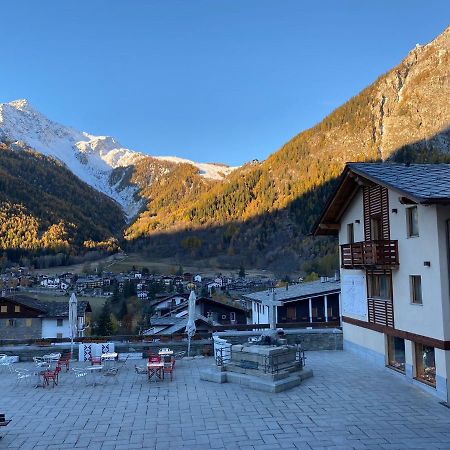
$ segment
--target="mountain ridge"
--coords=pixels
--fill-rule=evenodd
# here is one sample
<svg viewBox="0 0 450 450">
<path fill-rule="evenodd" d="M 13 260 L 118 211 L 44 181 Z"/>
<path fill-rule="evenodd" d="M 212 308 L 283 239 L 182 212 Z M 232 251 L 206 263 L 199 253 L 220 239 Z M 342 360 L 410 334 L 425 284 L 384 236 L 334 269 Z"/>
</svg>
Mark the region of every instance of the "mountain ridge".
<svg viewBox="0 0 450 450">
<path fill-rule="evenodd" d="M 412 49 L 401 62 L 311 128 L 299 133 L 264 161 L 249 163 L 222 174 L 219 180 L 203 177 L 197 164 L 174 157 L 157 158 L 149 156 L 138 157 L 132 152 L 130 165 L 125 153 L 110 153 L 118 144 L 113 138 L 84 136 L 81 155 L 87 158 L 93 153 L 103 151 L 112 157 L 110 163 L 115 165 L 108 174 L 108 181 L 119 195 L 129 196 L 130 202 L 139 205 L 139 212 L 125 230 L 124 235 L 130 248 L 142 249 L 159 256 L 200 257 L 221 256 L 236 264 L 243 262 L 253 265 L 277 266 L 283 270 L 304 267 L 305 261 L 335 256 L 335 245 L 332 241 L 310 239 L 307 234 L 341 171 L 347 161 L 388 160 L 418 162 L 450 161 L 450 28 L 428 44 Z M 63 128 L 52 131 L 63 137 L 70 133 Z M 24 107 L 28 105 L 16 104 L 10 107 Z M 221 166 L 215 165 L 215 170 L 220 172 Z M 121 166 L 122 157 L 128 163 Z"/>
<path fill-rule="evenodd" d="M 77 176 L 83 181 L 112 198 L 120 204 L 128 219 L 132 219 L 145 204 L 137 198 L 138 189 L 135 185 L 123 186 L 119 189 L 110 179 L 111 174 L 115 168 L 130 166 L 147 157 L 179 164 L 191 164 L 199 170 L 200 175 L 213 180 L 219 180 L 236 168 L 220 164 L 197 163 L 193 161 L 175 157 L 155 157 L 123 147 L 116 139 L 110 136 L 97 136 L 60 124 L 49 119 L 32 107 L 26 98 L 0 104 L 0 138 L 12 142 L 21 142 L 45 155 L 54 157 L 62 162 Z"/>
</svg>

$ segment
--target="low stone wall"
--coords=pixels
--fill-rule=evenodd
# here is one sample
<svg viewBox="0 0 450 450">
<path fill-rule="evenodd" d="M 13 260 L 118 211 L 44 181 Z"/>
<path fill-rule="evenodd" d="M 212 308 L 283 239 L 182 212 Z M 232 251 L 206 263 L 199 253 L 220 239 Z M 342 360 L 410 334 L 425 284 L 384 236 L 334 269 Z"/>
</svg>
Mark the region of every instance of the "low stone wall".
<svg viewBox="0 0 450 450">
<path fill-rule="evenodd" d="M 338 329 L 284 329 L 285 337 L 289 344 L 301 343 L 304 350 L 307 351 L 334 350 L 343 350 L 343 337 L 342 330 Z M 215 334 L 233 344 L 242 344 L 248 341 L 248 337 L 256 337 L 260 335 L 260 331 L 243 331 L 239 332 L 233 331 L 223 331 Z"/>
<path fill-rule="evenodd" d="M 342 330 L 338 329 L 330 329 L 285 329 L 285 337 L 290 345 L 301 341 L 304 351 L 333 350 L 343 350 L 343 345 Z M 15 355 L 19 356 L 20 361 L 32 361 L 33 356 L 42 356 L 49 353 L 70 351 L 70 344 L 65 343 L 54 345 L 45 346 L 29 345 L 9 345 L 0 347 L 0 354 Z M 125 353 L 142 352 L 143 357 L 147 357 L 149 351 L 154 353 L 163 347 L 168 347 L 176 352 L 187 351 L 187 341 L 170 341 L 168 342 L 115 342 L 115 350 L 119 353 Z M 249 337 L 256 337 L 260 335 L 260 331 L 226 331 L 214 333 L 234 344 L 241 344 L 247 342 Z M 203 339 L 191 341 L 191 355 L 213 355 L 213 346 L 212 339 Z M 74 344 L 74 358 L 78 359 L 78 344 Z"/>
<path fill-rule="evenodd" d="M 66 352 L 70 351 L 70 344 L 62 344 L 47 346 L 26 345 L 8 346 L 0 347 L 0 354 L 14 355 L 18 355 L 20 361 L 32 361 L 34 356 L 41 356 L 55 352 Z M 166 342 L 162 343 L 158 342 L 145 342 L 137 343 L 115 342 L 115 351 L 119 353 L 132 353 L 139 352 L 143 354 L 143 357 L 147 358 L 149 352 L 156 353 L 161 347 L 170 347 L 174 352 L 187 351 L 187 342 Z M 213 355 L 213 347 L 212 340 L 193 340 L 191 343 L 191 356 L 208 354 Z M 74 345 L 74 359 L 78 359 L 78 344 Z"/>
</svg>

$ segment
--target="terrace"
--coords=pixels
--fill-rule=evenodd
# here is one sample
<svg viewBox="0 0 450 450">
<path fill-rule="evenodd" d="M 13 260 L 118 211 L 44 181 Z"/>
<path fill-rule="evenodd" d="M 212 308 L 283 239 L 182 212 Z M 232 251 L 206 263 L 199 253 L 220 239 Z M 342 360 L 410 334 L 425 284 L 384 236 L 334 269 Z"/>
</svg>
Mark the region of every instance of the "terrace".
<svg viewBox="0 0 450 450">
<path fill-rule="evenodd" d="M 213 363 L 212 358 L 177 361 L 173 380 L 149 382 L 146 377 L 135 374 L 134 363 L 142 365 L 141 361 L 128 361 L 116 380 L 106 380 L 95 386 L 87 386 L 83 380 L 75 382 L 72 373 L 61 373 L 59 385 L 54 388 L 36 388 L 31 384 L 16 384 L 14 376 L 6 373 L 0 374 L 2 389 L 1 410 L 13 421 L 2 430 L 4 437 L 0 442 L 1 447 L 29 449 L 52 449 L 75 448 L 116 449 L 142 448 L 161 449 L 296 449 L 327 448 L 331 449 L 372 448 L 392 449 L 407 448 L 450 448 L 450 410 L 439 404 L 437 398 L 407 383 L 399 374 L 375 366 L 347 352 L 337 351 L 307 352 L 307 367 L 313 368 L 314 376 L 291 390 L 276 394 L 256 391 L 236 384 L 216 384 L 199 380 L 199 369 Z M 16 367 L 31 368 L 32 363 L 17 363 Z"/>
</svg>

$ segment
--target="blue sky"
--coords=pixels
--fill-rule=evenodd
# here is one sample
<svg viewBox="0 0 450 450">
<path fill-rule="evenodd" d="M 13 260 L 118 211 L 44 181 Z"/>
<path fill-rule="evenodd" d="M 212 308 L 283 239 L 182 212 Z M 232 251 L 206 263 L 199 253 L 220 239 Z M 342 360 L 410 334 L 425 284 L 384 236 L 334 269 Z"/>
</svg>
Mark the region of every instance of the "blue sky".
<svg viewBox="0 0 450 450">
<path fill-rule="evenodd" d="M 0 102 L 25 97 L 38 109 L 54 120 L 94 134 L 113 135 L 126 147 L 156 155 L 174 155 L 204 162 L 218 161 L 234 165 L 257 158 L 264 159 L 297 133 L 311 126 L 400 61 L 416 43 L 426 43 L 443 31 L 448 24 L 450 6 L 447 0 L 370 1 L 352 0 L 307 1 L 293 0 L 84 0 L 61 2 L 46 0 L 4 0 L 1 5 L 2 41 L 0 80 Z"/>
</svg>

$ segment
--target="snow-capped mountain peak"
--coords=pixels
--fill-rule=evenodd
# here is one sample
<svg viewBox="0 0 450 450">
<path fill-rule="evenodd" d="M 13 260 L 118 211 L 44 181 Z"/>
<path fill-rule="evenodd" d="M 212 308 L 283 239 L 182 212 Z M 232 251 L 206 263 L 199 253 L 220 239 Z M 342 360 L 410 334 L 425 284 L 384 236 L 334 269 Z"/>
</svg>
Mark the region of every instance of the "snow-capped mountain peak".
<svg viewBox="0 0 450 450">
<path fill-rule="evenodd" d="M 117 201 L 122 207 L 127 217 L 131 219 L 139 210 L 142 204 L 134 199 L 137 188 L 131 186 L 124 188 L 119 186 L 120 182 L 112 185 L 110 177 L 113 169 L 132 165 L 147 155 L 125 148 L 115 138 L 108 136 L 97 136 L 71 128 L 53 121 L 34 109 L 26 99 L 20 99 L 6 103 L 0 103 L 0 139 L 15 142 L 19 141 L 48 156 L 54 157 L 63 163 L 77 176 L 83 181 Z M 216 164 L 199 163 L 176 157 L 155 157 L 159 159 L 178 163 L 188 163 L 197 167 L 200 174 L 206 178 L 215 179 L 220 179 L 235 169 L 224 165 Z"/>
</svg>

